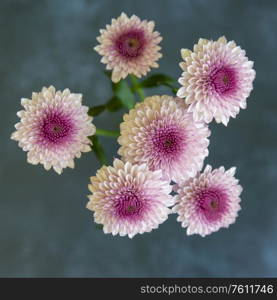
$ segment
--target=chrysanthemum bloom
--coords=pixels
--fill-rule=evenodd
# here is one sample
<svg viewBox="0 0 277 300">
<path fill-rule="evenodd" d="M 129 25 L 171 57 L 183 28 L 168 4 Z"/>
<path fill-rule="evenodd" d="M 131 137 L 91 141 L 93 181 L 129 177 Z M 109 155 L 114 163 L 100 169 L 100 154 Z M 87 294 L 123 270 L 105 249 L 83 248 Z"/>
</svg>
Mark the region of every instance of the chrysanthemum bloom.
<svg viewBox="0 0 277 300">
<path fill-rule="evenodd" d="M 199 39 L 198 44 L 194 45 L 193 52 L 187 49 L 182 49 L 181 54 L 184 61 L 179 64 L 184 72 L 178 82 L 183 86 L 178 91 L 177 96 L 184 98 L 187 104 L 190 104 L 189 111 L 192 111 L 195 120 L 203 120 L 208 123 L 214 118 L 218 124 L 222 122 L 226 127 L 230 117 L 235 118 L 241 108 L 246 109 L 246 100 L 250 93 L 253 87 L 252 83 L 255 77 L 255 72 L 253 68 L 253 62 L 248 60 L 243 50 L 232 41 L 228 42 L 224 36 L 215 41 L 211 41 L 204 39 Z"/>
<path fill-rule="evenodd" d="M 95 222 L 104 225 L 103 229 L 105 233 L 110 233 L 122 236 L 128 235 L 130 238 L 139 233 L 149 232 L 153 229 L 155 229 L 168 218 L 168 214 L 172 211 L 168 207 L 173 204 L 173 197 L 169 195 L 172 189 L 168 182 L 163 181 L 161 171 L 150 172 L 146 165 L 133 165 L 129 162 L 125 163 L 118 159 L 114 159 L 113 166 L 104 166 L 96 172 L 96 176 L 91 177 L 91 183 L 88 188 L 93 194 L 88 196 L 90 200 L 87 205 L 88 209 L 94 212 L 94 216 Z"/>
<path fill-rule="evenodd" d="M 230 224 L 234 223 L 240 209 L 240 195 L 242 191 L 242 187 L 238 184 L 238 180 L 234 176 L 236 168 L 231 168 L 225 172 L 224 166 L 213 170 L 208 164 L 203 173 L 199 173 L 195 178 L 191 178 L 188 180 L 177 186 L 176 204 L 173 208 L 173 211 L 179 215 L 177 220 L 182 223 L 182 227 L 187 228 L 187 235 L 198 234 L 204 237 L 204 236 L 216 231 L 223 227 L 227 228 Z"/>
<path fill-rule="evenodd" d="M 134 15 L 130 18 L 125 14 L 123 13 L 116 19 L 112 19 L 112 24 L 106 26 L 106 29 L 101 29 L 100 31 L 101 35 L 97 39 L 100 44 L 93 48 L 103 57 L 100 61 L 106 65 L 107 70 L 112 70 L 112 81 L 117 82 L 121 79 L 126 78 L 128 74 L 132 74 L 140 78 L 143 75 L 150 71 L 150 68 L 158 68 L 157 60 L 163 55 L 158 51 L 162 48 L 158 45 L 162 39 L 159 33 L 153 30 L 155 25 L 153 21 L 149 22 L 145 21 L 141 21 L 138 17 Z"/>
<path fill-rule="evenodd" d="M 194 122 L 192 114 L 187 111 L 187 107 L 182 99 L 164 95 L 165 96 L 155 96 L 146 98 L 143 103 L 137 103 L 135 108 L 123 116 L 124 122 L 120 124 L 121 136 L 117 139 L 121 146 L 117 154 L 122 156 L 124 160 L 139 164 L 146 163 L 150 170 L 162 170 L 164 179 L 177 182 L 188 178 L 195 175 L 202 167 L 204 159 L 208 154 L 208 148 L 209 142 L 208 137 L 210 134 L 208 127 L 202 122 Z"/>
<path fill-rule="evenodd" d="M 82 94 L 71 94 L 68 88 L 63 91 L 56 91 L 54 87 L 50 86 L 49 88 L 43 88 L 41 92 L 32 94 L 32 99 L 22 99 L 21 103 L 24 108 L 24 110 L 18 112 L 17 114 L 21 121 L 15 125 L 16 131 L 12 134 L 11 138 L 19 142 L 19 146 L 28 152 L 27 157 L 28 162 L 32 164 L 42 163 L 44 167 L 47 171 L 52 167 L 56 172 L 60 174 L 63 168 L 69 167 L 74 168 L 74 157 L 81 157 L 81 152 L 86 152 L 90 151 L 90 141 L 88 137 L 95 133 L 95 126 L 91 123 L 92 118 L 87 115 L 88 107 L 82 105 Z"/>
</svg>

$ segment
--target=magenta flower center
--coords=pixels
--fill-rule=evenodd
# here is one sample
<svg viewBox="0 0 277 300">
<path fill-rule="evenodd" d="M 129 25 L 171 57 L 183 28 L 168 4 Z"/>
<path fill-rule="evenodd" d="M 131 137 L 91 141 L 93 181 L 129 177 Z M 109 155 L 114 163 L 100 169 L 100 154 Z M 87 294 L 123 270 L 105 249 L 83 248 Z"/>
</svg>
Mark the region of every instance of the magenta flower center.
<svg viewBox="0 0 277 300">
<path fill-rule="evenodd" d="M 217 93 L 223 95 L 221 94 L 226 94 L 232 92 L 236 87 L 237 83 L 235 71 L 230 67 L 222 67 L 219 69 L 215 70 L 212 74 L 210 78 L 212 85 Z"/>
<path fill-rule="evenodd" d="M 154 147 L 154 151 L 155 151 L 160 155 L 165 155 L 169 157 L 172 157 L 180 153 L 180 152 L 183 148 L 184 144 L 184 138 L 183 134 L 180 129 L 176 126 L 172 125 L 168 126 L 167 126 L 157 129 L 155 132 L 152 137 L 152 142 Z"/>
<path fill-rule="evenodd" d="M 46 114 L 46 115 L 42 121 L 40 127 L 40 136 L 49 143 L 54 144 L 59 144 L 63 142 L 69 138 L 73 132 L 73 128 L 72 123 L 69 118 L 58 112 L 51 112 Z"/>
<path fill-rule="evenodd" d="M 128 59 L 131 59 L 140 56 L 144 48 L 145 44 L 145 40 L 144 33 L 142 30 L 137 30 L 133 29 L 129 31 L 124 33 L 118 37 L 115 41 L 115 46 L 117 51 L 124 57 Z"/>
<path fill-rule="evenodd" d="M 130 189 L 121 192 L 116 198 L 116 203 L 115 205 L 116 209 L 116 213 L 119 217 L 128 218 L 134 218 L 139 217 L 143 208 L 143 202 L 140 195 L 137 192 Z"/>
<path fill-rule="evenodd" d="M 205 217 L 207 221 L 211 222 L 215 222 L 221 219 L 222 216 L 226 213 L 228 206 L 228 204 L 227 195 L 222 191 L 220 189 L 210 188 L 211 189 L 206 189 L 202 190 L 197 193 L 196 198 L 198 210 L 199 213 Z"/>
</svg>

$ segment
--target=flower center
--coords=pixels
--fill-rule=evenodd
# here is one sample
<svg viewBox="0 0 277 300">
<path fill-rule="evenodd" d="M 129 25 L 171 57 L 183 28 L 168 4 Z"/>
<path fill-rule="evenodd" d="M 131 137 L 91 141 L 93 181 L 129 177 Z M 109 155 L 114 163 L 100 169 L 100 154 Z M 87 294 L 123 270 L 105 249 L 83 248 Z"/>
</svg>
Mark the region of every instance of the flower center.
<svg viewBox="0 0 277 300">
<path fill-rule="evenodd" d="M 213 199 L 212 201 L 211 199 L 210 205 L 211 209 L 216 210 L 218 207 L 218 203 L 217 199 Z"/>
<path fill-rule="evenodd" d="M 144 48 L 145 42 L 144 32 L 141 30 L 131 30 L 129 31 L 124 33 L 117 38 L 115 42 L 116 48 L 117 51 L 124 57 L 130 59 L 137 57 L 141 54 Z"/>
<path fill-rule="evenodd" d="M 228 206 L 227 203 L 227 195 L 222 191 L 218 189 L 214 189 L 210 188 L 212 189 L 205 189 L 201 191 L 196 195 L 196 199 L 199 212 L 204 215 L 207 221 L 211 222 L 215 222 L 221 219 L 221 218 L 226 211 Z"/>
<path fill-rule="evenodd" d="M 172 126 L 168 126 L 160 128 L 156 130 L 152 137 L 152 142 L 154 146 L 154 150 L 159 154 L 170 156 L 174 156 L 179 153 L 182 147 L 184 139 L 182 134 L 179 128 L 176 126 L 170 125 Z"/>
<path fill-rule="evenodd" d="M 127 39 L 128 47 L 136 49 L 134 48 L 138 48 L 139 44 L 139 41 L 138 40 L 134 38 L 129 38 L 131 39 Z"/>
<path fill-rule="evenodd" d="M 126 189 L 128 190 L 122 192 L 117 198 L 116 203 L 116 211 L 118 216 L 125 218 L 131 218 L 139 216 L 142 209 L 142 202 L 138 194 L 130 189 Z"/>
<path fill-rule="evenodd" d="M 63 141 L 70 136 L 73 130 L 72 125 L 72 124 L 68 118 L 57 112 L 53 113 L 48 113 L 43 120 L 41 126 L 41 136 L 49 142 L 51 143 L 58 144 Z"/>
<path fill-rule="evenodd" d="M 231 92 L 235 89 L 236 85 L 236 76 L 234 70 L 230 67 L 223 67 L 215 71 L 211 76 L 211 82 L 213 86 L 217 93 L 222 94 L 230 93 Z"/>
</svg>

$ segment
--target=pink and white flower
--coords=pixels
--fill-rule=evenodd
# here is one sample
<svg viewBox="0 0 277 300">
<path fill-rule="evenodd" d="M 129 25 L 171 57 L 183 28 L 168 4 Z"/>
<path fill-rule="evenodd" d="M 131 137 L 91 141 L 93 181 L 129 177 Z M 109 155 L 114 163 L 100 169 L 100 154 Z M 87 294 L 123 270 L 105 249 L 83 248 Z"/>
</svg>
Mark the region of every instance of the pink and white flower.
<svg viewBox="0 0 277 300">
<path fill-rule="evenodd" d="M 47 171 L 52 167 L 57 173 L 61 174 L 63 168 L 69 167 L 74 168 L 74 157 L 81 157 L 81 152 L 87 152 L 91 150 L 90 146 L 91 142 L 88 136 L 95 134 L 95 127 L 91 122 L 93 118 L 88 116 L 88 107 L 82 105 L 82 94 L 71 94 L 68 88 L 63 91 L 56 91 L 54 87 L 50 86 L 49 88 L 44 87 L 41 92 L 32 94 L 32 99 L 22 99 L 21 103 L 24 109 L 16 113 L 21 120 L 15 125 L 16 131 L 12 134 L 11 138 L 19 142 L 19 147 L 28 152 L 27 157 L 28 162 L 35 165 L 41 163 Z"/>
<path fill-rule="evenodd" d="M 97 39 L 100 44 L 94 48 L 102 57 L 101 62 L 107 65 L 107 70 L 112 70 L 112 81 L 117 82 L 127 77 L 128 74 L 132 74 L 140 78 L 150 71 L 150 68 L 158 68 L 157 60 L 163 56 L 159 51 L 162 48 L 158 45 L 162 39 L 160 35 L 157 31 L 153 31 L 155 26 L 154 22 L 141 21 L 138 17 L 134 15 L 129 18 L 124 12 L 116 19 L 112 19 L 112 24 L 106 26 L 106 29 L 101 29 L 100 31 L 101 35 Z"/>
<path fill-rule="evenodd" d="M 217 123 L 223 123 L 226 127 L 230 117 L 235 118 L 240 109 L 246 109 L 246 100 L 253 88 L 253 81 L 255 77 L 255 72 L 253 68 L 253 62 L 248 60 L 244 51 L 233 41 L 228 42 L 224 36 L 215 41 L 203 39 L 199 39 L 198 44 L 194 45 L 193 51 L 186 49 L 181 49 L 181 54 L 184 61 L 180 63 L 183 72 L 179 82 L 182 86 L 177 92 L 177 96 L 185 99 L 186 103 L 190 105 L 189 109 L 193 114 L 195 120 L 203 120 L 207 123 L 211 122 L 214 118 Z"/>
<path fill-rule="evenodd" d="M 176 187 L 176 204 L 172 210 L 178 214 L 177 220 L 182 223 L 182 227 L 187 228 L 187 235 L 198 234 L 204 237 L 205 236 L 222 228 L 227 228 L 230 224 L 234 223 L 240 209 L 240 195 L 242 191 L 242 187 L 238 184 L 238 180 L 234 176 L 236 168 L 231 168 L 225 172 L 224 166 L 213 170 L 208 164 L 203 173 L 198 173 L 196 177 L 188 180 L 180 184 Z"/>
<path fill-rule="evenodd" d="M 169 206 L 173 205 L 174 198 L 169 195 L 172 189 L 169 183 L 162 180 L 162 174 L 160 170 L 152 172 L 148 169 L 146 165 L 133 165 L 129 162 L 125 163 L 118 159 L 114 159 L 113 166 L 104 166 L 96 172 L 96 176 L 91 177 L 91 184 L 89 184 L 89 190 L 93 193 L 89 197 L 87 208 L 94 212 L 94 218 L 96 223 L 104 225 L 103 227 L 104 233 L 112 233 L 112 235 L 118 235 L 123 236 L 128 235 L 130 239 L 135 235 L 139 233 L 149 232 L 156 228 L 168 218 L 168 214 L 172 212 Z"/>
<path fill-rule="evenodd" d="M 124 121 L 120 126 L 121 136 L 117 139 L 121 146 L 118 152 L 122 157 L 124 161 L 129 161 L 136 164 L 146 163 L 150 170 L 162 170 L 163 178 L 169 181 L 171 180 L 178 182 L 193 176 L 202 168 L 204 159 L 208 154 L 209 137 L 210 132 L 207 126 L 202 122 L 194 122 L 192 114 L 187 111 L 187 107 L 182 99 L 164 95 L 148 97 L 142 102 L 136 104 L 135 109 L 130 110 L 129 113 L 124 115 Z"/>
</svg>

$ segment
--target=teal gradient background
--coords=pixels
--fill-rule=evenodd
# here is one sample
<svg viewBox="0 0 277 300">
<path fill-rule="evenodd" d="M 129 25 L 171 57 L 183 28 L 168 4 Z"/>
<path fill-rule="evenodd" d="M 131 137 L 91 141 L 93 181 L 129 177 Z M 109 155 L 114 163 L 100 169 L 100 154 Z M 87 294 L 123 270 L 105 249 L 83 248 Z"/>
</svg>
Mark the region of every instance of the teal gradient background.
<svg viewBox="0 0 277 300">
<path fill-rule="evenodd" d="M 276 99 L 277 69 L 277 1 L 237 0 L 142 0 L 138 1 L 86 0 L 0 0 L 0 92 L 1 98 L 0 139 L 0 277 L 153 277 L 255 276 L 277 276 L 277 201 L 276 194 L 277 174 L 277 103 Z M 30 97 L 32 92 L 52 84 L 59 89 L 70 88 L 73 92 L 84 93 L 84 104 L 89 106 L 101 104 L 111 96 L 110 84 L 103 73 L 104 67 L 100 62 L 100 57 L 93 49 L 100 31 L 113 17 L 117 17 L 122 11 L 139 16 L 143 19 L 154 20 L 164 39 L 161 44 L 164 57 L 160 61 L 160 72 L 166 73 L 177 79 L 181 73 L 179 66 L 181 48 L 191 48 L 200 37 L 217 39 L 221 35 L 234 40 L 247 51 L 248 58 L 255 61 L 257 75 L 247 109 L 240 112 L 236 119 L 231 119 L 227 128 L 213 123 L 209 149 L 211 154 L 205 161 L 215 167 L 223 165 L 227 168 L 237 165 L 237 175 L 244 189 L 242 196 L 242 209 L 235 224 L 205 238 L 197 236 L 187 237 L 173 214 L 158 230 L 131 239 L 104 235 L 93 223 L 92 215 L 85 207 L 88 193 L 87 186 L 89 179 L 100 166 L 93 153 L 84 154 L 76 163 L 75 170 L 67 169 L 61 177 L 52 171 L 46 173 L 41 166 L 33 166 L 26 163 L 26 154 L 9 138 L 18 119 L 16 113 L 20 108 L 20 97 Z M 116 129 L 121 119 L 122 111 L 115 114 L 105 113 L 94 120 L 99 128 Z M 110 161 L 115 157 L 118 146 L 115 139 L 102 138 Z M 166 88 L 147 90 L 148 95 L 155 93 L 167 93 Z"/>
</svg>

